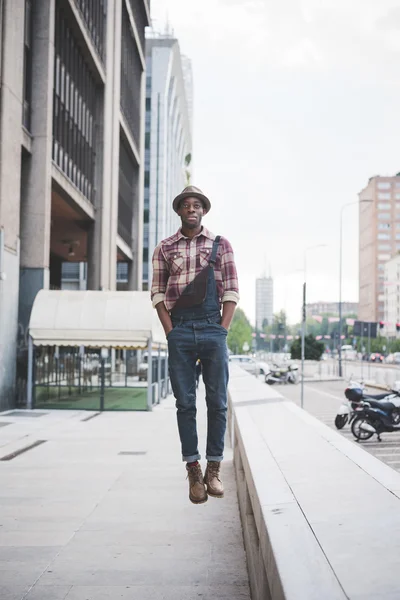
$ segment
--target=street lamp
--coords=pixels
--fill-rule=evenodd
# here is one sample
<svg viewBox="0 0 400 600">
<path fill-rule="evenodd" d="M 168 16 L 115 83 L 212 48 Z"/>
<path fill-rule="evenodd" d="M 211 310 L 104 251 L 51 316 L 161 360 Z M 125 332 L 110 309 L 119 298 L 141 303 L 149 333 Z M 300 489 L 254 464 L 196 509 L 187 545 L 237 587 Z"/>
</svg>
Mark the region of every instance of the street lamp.
<svg viewBox="0 0 400 600">
<path fill-rule="evenodd" d="M 305 341 L 306 319 L 306 290 L 307 256 L 307 252 L 319 248 L 326 247 L 326 244 L 320 244 L 305 248 L 304 253 L 304 272 L 303 295 L 302 318 L 301 343 L 301 409 L 304 405 L 304 372 L 305 350 Z"/>
<path fill-rule="evenodd" d="M 350 206 L 363 203 L 372 203 L 374 200 L 366 199 L 351 202 L 346 204 L 341 207 L 340 216 L 340 252 L 339 275 L 339 342 L 338 351 L 339 373 L 339 377 L 343 377 L 342 366 L 341 340 L 342 334 L 342 243 L 343 231 L 342 233 L 343 225 L 343 215 L 344 209 Z"/>
</svg>

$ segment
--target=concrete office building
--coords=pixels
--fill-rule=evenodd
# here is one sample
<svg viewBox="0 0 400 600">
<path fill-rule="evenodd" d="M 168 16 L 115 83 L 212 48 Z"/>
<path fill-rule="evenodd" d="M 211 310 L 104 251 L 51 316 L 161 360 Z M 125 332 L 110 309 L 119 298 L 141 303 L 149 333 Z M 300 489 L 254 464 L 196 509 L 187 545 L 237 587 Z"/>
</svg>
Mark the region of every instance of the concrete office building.
<svg viewBox="0 0 400 600">
<path fill-rule="evenodd" d="M 256 279 L 256 328 L 261 331 L 265 325 L 271 325 L 273 322 L 273 281 L 272 277 L 264 277 Z"/>
<path fill-rule="evenodd" d="M 385 265 L 400 249 L 400 175 L 390 177 L 375 176 L 370 179 L 367 186 L 359 193 L 360 200 L 369 201 L 360 203 L 359 208 L 359 319 L 363 321 L 382 321 L 385 317 L 385 295 L 384 276 Z"/>
<path fill-rule="evenodd" d="M 26 374 L 27 329 L 33 300 L 41 288 L 61 288 L 62 264 L 69 261 L 86 262 L 87 288 L 99 290 L 116 289 L 118 260 L 127 264 L 129 289 L 140 289 L 142 278 L 142 239 L 145 76 L 145 28 L 150 21 L 149 0 L 0 0 L 1 69 L 0 80 L 0 270 L 3 274 L 0 283 L 0 411 L 15 404 L 16 352 L 18 346 L 19 384 Z"/>
<path fill-rule="evenodd" d="M 187 183 L 191 170 L 192 136 L 192 74 L 190 61 L 181 55 L 179 44 L 175 38 L 167 34 L 163 36 L 152 31 L 146 35 L 146 61 L 147 69 L 146 102 L 145 165 L 144 211 L 143 282 L 143 288 L 147 289 L 152 276 L 151 261 L 154 250 L 159 241 L 173 234 L 179 226 L 180 221 L 172 208 L 172 200 L 183 188 Z"/>
<path fill-rule="evenodd" d="M 384 329 L 383 331 L 384 335 L 392 338 L 400 336 L 396 329 L 396 324 L 400 323 L 400 254 L 398 253 L 392 259 L 385 263 L 384 270 Z"/>
<path fill-rule="evenodd" d="M 330 314 L 334 316 L 338 316 L 339 310 L 338 302 L 325 302 L 321 301 L 321 302 L 312 303 L 308 303 L 306 309 L 307 317 L 312 317 L 310 316 L 317 315 Z M 342 302 L 342 316 L 358 315 L 358 303 L 354 302 Z"/>
</svg>

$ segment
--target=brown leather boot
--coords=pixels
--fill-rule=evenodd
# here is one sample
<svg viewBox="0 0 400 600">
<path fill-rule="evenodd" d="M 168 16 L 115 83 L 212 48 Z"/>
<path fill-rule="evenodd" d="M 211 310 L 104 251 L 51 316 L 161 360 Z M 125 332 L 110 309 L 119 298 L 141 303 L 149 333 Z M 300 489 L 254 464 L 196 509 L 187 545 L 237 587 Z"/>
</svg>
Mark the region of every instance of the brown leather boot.
<svg viewBox="0 0 400 600">
<path fill-rule="evenodd" d="M 207 491 L 208 495 L 218 498 L 224 498 L 224 490 L 223 485 L 220 478 L 220 469 L 221 463 L 217 461 L 208 461 L 204 477 L 204 481 L 207 486 Z"/>
<path fill-rule="evenodd" d="M 187 476 L 189 480 L 189 498 L 192 503 L 197 504 L 205 503 L 208 499 L 208 497 L 204 482 L 203 476 L 200 464 L 198 463 L 192 466 L 187 465 L 186 467 L 188 475 Z"/>
</svg>

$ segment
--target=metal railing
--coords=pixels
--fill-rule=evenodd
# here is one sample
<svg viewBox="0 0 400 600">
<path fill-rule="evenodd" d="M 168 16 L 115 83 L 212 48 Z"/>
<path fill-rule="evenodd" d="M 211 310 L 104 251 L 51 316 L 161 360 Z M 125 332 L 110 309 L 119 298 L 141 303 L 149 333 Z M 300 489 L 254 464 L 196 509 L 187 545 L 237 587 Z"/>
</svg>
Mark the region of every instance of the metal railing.
<svg viewBox="0 0 400 600">
<path fill-rule="evenodd" d="M 136 144 L 139 144 L 140 136 L 141 87 L 141 78 L 143 69 L 135 39 L 131 27 L 128 12 L 123 2 L 122 17 L 121 61 L 121 108 L 130 130 L 135 140 Z"/>
<path fill-rule="evenodd" d="M 81 14 L 94 45 L 103 63 L 105 58 L 105 37 L 107 13 L 107 4 L 106 0 L 74 0 Z"/>
<path fill-rule="evenodd" d="M 31 126 L 31 112 L 32 90 L 32 0 L 25 0 L 25 10 L 24 33 L 24 57 L 23 90 L 23 109 L 22 122 L 24 127 L 30 132 Z"/>
<path fill-rule="evenodd" d="M 137 199 L 138 192 L 137 187 L 138 167 L 131 155 L 125 143 L 121 138 L 120 146 L 119 167 L 119 188 L 118 211 L 118 233 L 131 248 L 132 246 L 133 208 Z"/>
<path fill-rule="evenodd" d="M 94 202 L 95 140 L 96 123 L 95 119 L 98 88 L 74 35 L 61 8 L 57 5 L 56 14 L 55 37 L 55 62 L 53 108 L 53 160 L 57 165 L 76 186 L 89 201 Z"/>
<path fill-rule="evenodd" d="M 145 54 L 145 27 L 148 26 L 147 16 L 143 1 L 141 0 L 128 0 L 133 16 L 138 33 L 142 50 Z"/>
</svg>

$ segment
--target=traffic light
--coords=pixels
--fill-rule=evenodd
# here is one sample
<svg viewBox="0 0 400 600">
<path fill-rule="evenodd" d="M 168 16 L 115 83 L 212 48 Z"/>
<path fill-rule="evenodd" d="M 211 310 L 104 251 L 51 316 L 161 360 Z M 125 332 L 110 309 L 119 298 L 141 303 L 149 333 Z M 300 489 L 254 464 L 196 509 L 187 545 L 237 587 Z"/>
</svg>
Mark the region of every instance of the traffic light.
<svg viewBox="0 0 400 600">
<path fill-rule="evenodd" d="M 400 330 L 400 323 L 396 323 L 396 332 L 399 332 Z"/>
<path fill-rule="evenodd" d="M 380 321 L 379 324 L 379 328 L 382 330 L 384 327 L 385 323 L 382 321 Z"/>
</svg>

